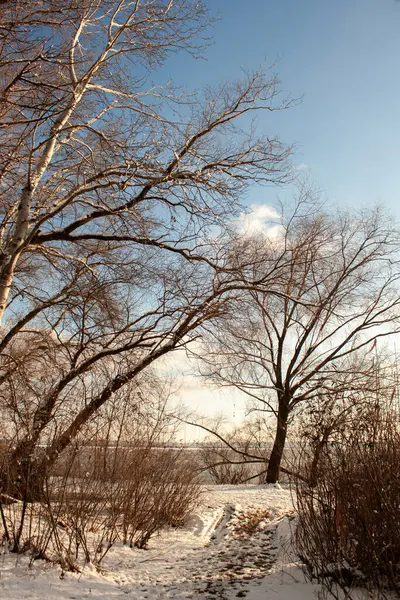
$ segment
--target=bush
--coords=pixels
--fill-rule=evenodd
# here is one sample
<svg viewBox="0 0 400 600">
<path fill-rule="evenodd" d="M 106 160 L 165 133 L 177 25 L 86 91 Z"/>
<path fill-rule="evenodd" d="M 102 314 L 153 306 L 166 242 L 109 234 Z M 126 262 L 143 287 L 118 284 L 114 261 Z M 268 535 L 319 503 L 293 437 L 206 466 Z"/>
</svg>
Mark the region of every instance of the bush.
<svg viewBox="0 0 400 600">
<path fill-rule="evenodd" d="M 22 501 L 8 502 L 0 505 L 4 539 L 12 551 L 18 552 L 30 550 L 32 558 L 47 558 L 61 563 L 63 568 L 76 569 L 81 562 L 90 562 L 99 565 L 109 550 L 118 540 L 144 549 L 152 535 L 167 525 L 182 526 L 199 501 L 199 490 L 194 471 L 180 450 L 154 447 L 149 441 L 131 447 L 85 446 L 76 447 L 60 458 L 54 473 L 49 474 L 42 502 L 34 504 Z"/>
<path fill-rule="evenodd" d="M 250 481 L 264 483 L 268 460 L 267 458 L 271 451 L 274 431 L 269 421 L 263 418 L 253 418 L 232 430 L 225 433 L 219 422 L 214 423 L 209 430 L 217 432 L 217 440 L 211 436 L 204 441 L 199 451 L 199 468 L 208 475 L 212 482 L 219 485 L 224 484 L 238 485 Z"/>
<path fill-rule="evenodd" d="M 229 484 L 236 485 L 243 483 L 249 480 L 254 473 L 254 465 L 227 447 L 222 446 L 215 443 L 204 443 L 200 450 L 199 460 L 202 470 L 207 473 L 213 483 L 219 485 Z"/>
<path fill-rule="evenodd" d="M 319 455 L 317 476 L 311 469 L 315 469 L 315 460 L 309 456 L 303 463 L 304 474 L 310 473 L 309 483 L 299 482 L 297 488 L 298 526 L 296 536 L 297 549 L 313 575 L 328 584 L 332 581 L 348 589 L 351 585 L 361 585 L 383 592 L 386 588 L 400 592 L 400 422 L 397 414 L 381 409 L 374 409 L 354 430 L 348 431 L 335 443 L 326 443 L 323 449 L 319 448 Z"/>
</svg>

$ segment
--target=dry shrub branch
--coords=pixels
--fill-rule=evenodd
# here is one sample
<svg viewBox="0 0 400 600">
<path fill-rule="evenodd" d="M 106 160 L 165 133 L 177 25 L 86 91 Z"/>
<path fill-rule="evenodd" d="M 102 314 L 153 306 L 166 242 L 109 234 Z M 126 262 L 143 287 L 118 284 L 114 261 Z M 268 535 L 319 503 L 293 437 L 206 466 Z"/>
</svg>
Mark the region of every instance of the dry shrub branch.
<svg viewBox="0 0 400 600">
<path fill-rule="evenodd" d="M 200 489 L 197 482 L 195 469 L 182 449 L 173 447 L 173 432 L 169 416 L 163 413 L 164 403 L 151 413 L 152 407 L 147 407 L 146 422 L 142 414 L 136 423 L 128 419 L 125 412 L 110 410 L 99 420 L 94 434 L 89 438 L 89 430 L 62 454 L 46 475 L 44 490 L 40 502 L 34 503 L 16 499 L 4 493 L 1 497 L 0 510 L 3 541 L 12 552 L 30 552 L 32 559 L 43 558 L 60 563 L 64 569 L 78 570 L 82 564 L 90 562 L 99 566 L 110 549 L 117 542 L 144 549 L 151 537 L 165 526 L 182 526 L 198 504 Z M 7 471 L 7 463 L 11 447 L 3 449 L 3 470 Z"/>
<path fill-rule="evenodd" d="M 365 587 L 383 595 L 390 589 L 400 596 L 400 425 L 399 413 L 392 406 L 376 404 L 367 411 L 357 427 L 345 430 L 336 442 L 327 441 L 319 450 L 317 478 L 311 470 L 316 466 L 308 453 L 302 467 L 310 474 L 309 483 L 300 482 L 297 486 L 298 525 L 296 539 L 298 551 L 312 574 L 325 583 L 331 590 L 336 584 L 347 590 L 355 585 Z"/>
</svg>

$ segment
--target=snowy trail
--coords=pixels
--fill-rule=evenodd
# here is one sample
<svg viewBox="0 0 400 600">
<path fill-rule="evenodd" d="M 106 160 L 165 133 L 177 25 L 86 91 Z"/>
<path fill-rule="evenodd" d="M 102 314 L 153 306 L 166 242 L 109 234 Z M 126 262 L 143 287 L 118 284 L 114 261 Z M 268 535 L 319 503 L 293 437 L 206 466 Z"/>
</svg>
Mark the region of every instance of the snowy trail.
<svg viewBox="0 0 400 600">
<path fill-rule="evenodd" d="M 27 559 L 23 557 L 15 565 L 15 556 L 0 556 L 0 599 L 5 600 L 68 600 L 88 598 L 95 600 L 119 599 L 146 600 L 209 600 L 213 599 L 226 600 L 250 596 L 254 600 L 258 598 L 257 591 L 265 588 L 266 575 L 278 572 L 281 568 L 282 530 L 288 531 L 286 515 L 292 512 L 291 496 L 287 489 L 262 486 L 211 486 L 204 495 L 202 506 L 184 529 L 170 529 L 152 539 L 146 551 L 120 546 L 114 547 L 106 558 L 102 575 L 89 567 L 81 574 L 66 574 L 61 580 L 59 570 L 38 560 L 30 570 L 26 568 Z"/>
<path fill-rule="evenodd" d="M 140 580 L 142 597 L 153 600 L 187 598 L 219 598 L 226 600 L 237 597 L 245 597 L 250 585 L 257 585 L 275 562 L 278 548 L 274 541 L 277 525 L 282 515 L 292 511 L 290 496 L 287 490 L 254 486 L 241 487 L 226 486 L 213 489 L 205 499 L 205 506 L 183 531 L 167 532 L 153 542 L 154 546 L 148 551 L 153 555 L 137 563 L 132 556 L 132 552 L 125 548 L 126 557 L 124 564 L 125 582 L 120 581 L 122 591 L 126 594 L 134 593 L 135 581 Z M 268 512 L 268 515 L 252 532 L 244 531 L 243 526 L 251 516 L 261 512 Z"/>
<path fill-rule="evenodd" d="M 134 584 L 140 572 L 142 597 L 157 600 L 164 598 L 219 598 L 226 600 L 236 597 L 244 597 L 250 585 L 261 582 L 262 578 L 275 562 L 277 548 L 274 542 L 276 531 L 276 524 L 271 528 L 262 530 L 256 534 L 238 539 L 230 536 L 229 526 L 232 520 L 230 516 L 226 521 L 222 520 L 207 547 L 200 547 L 180 558 L 169 560 L 165 557 L 149 559 L 135 566 L 126 562 L 124 566 L 125 578 L 124 583 L 119 578 L 120 588 L 127 595 L 134 591 Z M 155 582 L 153 568 L 150 572 L 145 569 L 151 562 L 153 566 L 158 563 L 157 577 Z M 133 580 L 129 582 L 129 572 L 135 568 Z"/>
</svg>

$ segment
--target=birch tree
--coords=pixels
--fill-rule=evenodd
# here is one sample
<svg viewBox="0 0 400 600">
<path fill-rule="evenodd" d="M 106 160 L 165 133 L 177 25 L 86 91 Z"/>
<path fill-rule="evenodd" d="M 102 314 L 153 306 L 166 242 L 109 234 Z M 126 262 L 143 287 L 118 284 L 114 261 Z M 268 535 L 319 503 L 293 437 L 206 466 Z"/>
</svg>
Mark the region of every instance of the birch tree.
<svg viewBox="0 0 400 600">
<path fill-rule="evenodd" d="M 195 331 L 220 310 L 232 285 L 218 275 L 223 264 L 217 252 L 215 235 L 241 210 L 242 194 L 250 182 L 279 183 L 287 179 L 289 150 L 274 137 L 257 132 L 253 119 L 259 111 L 283 110 L 289 103 L 279 97 L 276 77 L 258 70 L 239 81 L 186 96 L 170 83 L 160 85 L 163 64 L 173 52 L 184 51 L 195 55 L 201 52 L 210 18 L 204 3 L 196 0 L 62 0 L 21 0 L 3 4 L 0 20 L 0 76 L 1 80 L 0 125 L 2 131 L 0 185 L 0 316 L 2 320 L 0 347 L 0 380 L 4 401 L 16 407 L 15 445 L 9 460 L 6 488 L 21 496 L 21 481 L 28 481 L 24 496 L 33 498 L 40 490 L 40 473 L 50 466 L 83 426 L 114 394 L 156 360 L 190 340 Z M 55 413 L 64 415 L 54 428 Z"/>
</svg>

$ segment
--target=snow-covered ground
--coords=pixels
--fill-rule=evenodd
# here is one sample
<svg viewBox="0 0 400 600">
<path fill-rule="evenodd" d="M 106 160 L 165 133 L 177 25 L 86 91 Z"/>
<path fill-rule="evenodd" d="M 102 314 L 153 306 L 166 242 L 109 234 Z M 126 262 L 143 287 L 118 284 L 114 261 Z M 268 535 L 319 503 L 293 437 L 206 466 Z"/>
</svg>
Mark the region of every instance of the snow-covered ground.
<svg viewBox="0 0 400 600">
<path fill-rule="evenodd" d="M 81 574 L 61 573 L 60 568 L 37 560 L 30 568 L 28 557 L 5 554 L 0 557 L 0 600 L 30 600 L 114 599 L 119 598 L 140 600 L 183 599 L 215 599 L 228 600 L 245 597 L 249 600 L 309 600 L 316 596 L 319 587 L 306 581 L 290 547 L 291 523 L 293 508 L 289 489 L 278 486 L 208 486 L 202 497 L 202 504 L 185 528 L 166 530 L 152 539 L 147 550 L 132 549 L 121 545 L 113 547 L 104 561 L 102 574 L 88 565 Z"/>
</svg>

